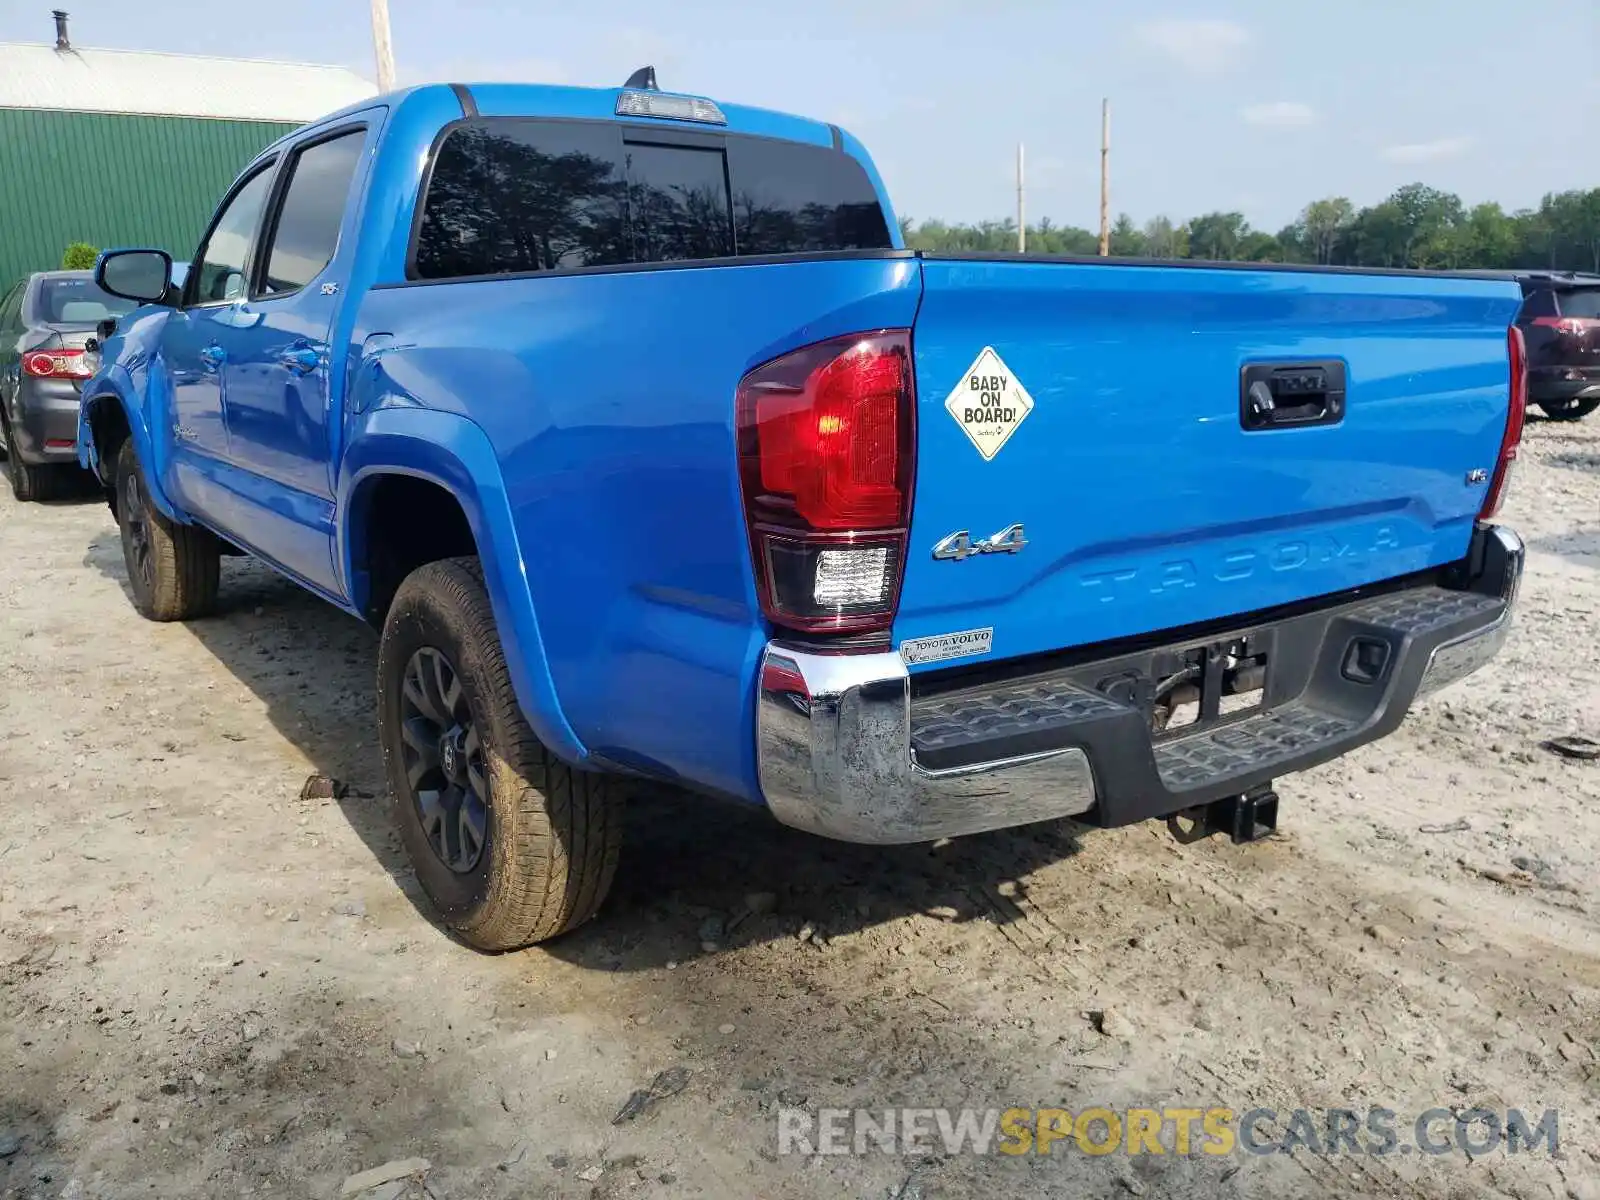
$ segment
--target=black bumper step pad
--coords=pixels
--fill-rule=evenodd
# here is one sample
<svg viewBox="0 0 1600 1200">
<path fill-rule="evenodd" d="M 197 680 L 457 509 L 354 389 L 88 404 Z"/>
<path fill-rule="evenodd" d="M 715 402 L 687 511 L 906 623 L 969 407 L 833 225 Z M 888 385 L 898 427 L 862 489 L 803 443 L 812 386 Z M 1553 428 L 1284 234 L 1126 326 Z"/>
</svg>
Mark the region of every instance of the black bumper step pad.
<svg viewBox="0 0 1600 1200">
<path fill-rule="evenodd" d="M 915 700 L 912 711 L 913 748 L 923 764 L 973 744 L 1000 744 L 1068 728 L 1098 717 L 1126 714 L 1132 710 L 1105 695 L 1078 686 L 1062 677 L 1000 685 L 983 693 L 958 693 Z"/>
<path fill-rule="evenodd" d="M 1119 824 L 1171 812 L 1264 785 L 1279 774 L 1310 767 L 1391 731 L 1404 718 L 1434 651 L 1457 639 L 1492 629 L 1506 607 L 1503 597 L 1428 585 L 1247 626 L 1214 638 L 1177 640 L 1163 646 L 1048 670 L 1039 675 L 913 696 L 911 703 L 911 752 L 924 770 L 1000 768 L 1010 760 L 1075 746 L 1084 750 L 1093 769 L 1099 801 L 1095 816 L 1102 824 Z M 1241 644 L 1266 653 L 1267 678 L 1262 708 L 1200 721 L 1194 730 L 1152 731 L 1150 714 L 1125 690 L 1116 699 L 1097 689 L 1115 680 L 1158 678 L 1173 654 L 1205 645 L 1212 657 Z M 1349 648 L 1356 643 L 1377 644 L 1380 673 L 1364 675 L 1347 667 Z"/>
<path fill-rule="evenodd" d="M 1185 791 L 1296 759 L 1326 743 L 1335 742 L 1355 732 L 1360 722 L 1318 711 L 1299 701 L 1236 722 L 1156 745 L 1154 753 L 1158 772 L 1164 785 L 1173 792 Z"/>
</svg>

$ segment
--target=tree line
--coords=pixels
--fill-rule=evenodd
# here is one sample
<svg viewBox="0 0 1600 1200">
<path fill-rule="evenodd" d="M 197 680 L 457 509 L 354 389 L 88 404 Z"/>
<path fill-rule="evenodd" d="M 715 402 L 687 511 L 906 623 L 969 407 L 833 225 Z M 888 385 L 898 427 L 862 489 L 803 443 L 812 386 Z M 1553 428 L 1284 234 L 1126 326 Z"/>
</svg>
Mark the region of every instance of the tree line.
<svg viewBox="0 0 1600 1200">
<path fill-rule="evenodd" d="M 1359 209 L 1346 197 L 1332 197 L 1308 203 L 1296 220 L 1276 233 L 1252 228 L 1240 212 L 1210 212 L 1180 223 L 1160 215 L 1138 226 L 1128 214 L 1119 215 L 1110 232 L 1110 253 L 1115 256 L 1297 263 L 1428 269 L 1546 269 L 1600 272 L 1600 188 L 1546 194 L 1536 208 L 1507 212 L 1496 202 L 1483 202 L 1468 209 L 1459 196 L 1417 182 L 1401 187 L 1380 203 Z M 1018 233 L 1013 220 L 961 224 L 901 219 L 908 247 L 937 251 L 1015 251 Z M 1047 217 L 1027 229 L 1027 251 L 1040 254 L 1095 255 L 1099 237 L 1087 229 L 1053 224 Z"/>
</svg>

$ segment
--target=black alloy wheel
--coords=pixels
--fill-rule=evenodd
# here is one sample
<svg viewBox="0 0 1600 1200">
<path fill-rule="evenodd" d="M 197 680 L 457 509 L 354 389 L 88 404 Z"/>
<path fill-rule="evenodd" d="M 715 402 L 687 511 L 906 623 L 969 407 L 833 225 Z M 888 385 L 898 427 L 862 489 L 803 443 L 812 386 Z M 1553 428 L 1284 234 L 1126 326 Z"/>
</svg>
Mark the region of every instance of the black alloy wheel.
<svg viewBox="0 0 1600 1200">
<path fill-rule="evenodd" d="M 490 787 L 485 764 L 483 742 L 456 668 L 443 651 L 426 645 L 412 653 L 405 668 L 399 712 L 402 768 L 410 803 L 415 807 L 426 842 L 442 864 L 458 875 L 470 874 L 478 867 L 489 842 Z"/>
<path fill-rule="evenodd" d="M 122 482 L 122 504 L 126 514 L 123 525 L 127 563 L 149 591 L 154 589 L 154 556 L 148 512 L 142 490 L 142 480 L 138 471 L 126 472 Z"/>
</svg>

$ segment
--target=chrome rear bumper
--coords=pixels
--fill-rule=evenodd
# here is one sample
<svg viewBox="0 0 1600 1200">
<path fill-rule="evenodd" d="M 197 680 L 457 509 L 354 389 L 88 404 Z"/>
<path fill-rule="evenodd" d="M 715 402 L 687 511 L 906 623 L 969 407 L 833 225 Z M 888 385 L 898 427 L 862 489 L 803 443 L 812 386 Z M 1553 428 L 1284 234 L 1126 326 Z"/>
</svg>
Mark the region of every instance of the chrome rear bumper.
<svg viewBox="0 0 1600 1200">
<path fill-rule="evenodd" d="M 918 764 L 911 743 L 910 676 L 898 652 L 827 656 L 773 645 L 767 648 L 762 667 L 758 731 L 761 784 L 771 812 L 785 824 L 839 840 L 872 843 L 910 843 L 1086 812 L 1095 802 L 1094 781 L 1085 752 L 1070 746 L 970 767 L 931 771 Z"/>
<path fill-rule="evenodd" d="M 1451 588 L 1428 585 L 1351 601 L 1205 638 L 1176 638 L 1171 646 L 1125 654 L 919 699 L 899 653 L 827 654 L 773 642 L 762 661 L 757 713 L 758 767 L 763 795 L 778 821 L 822 836 L 861 843 L 911 843 L 1092 812 L 1095 823 L 1115 825 L 1176 812 L 1322 762 L 1392 731 L 1418 695 L 1447 685 L 1484 666 L 1506 638 L 1523 564 L 1523 544 L 1510 529 L 1483 527 Z M 1180 735 L 1152 735 L 1148 711 L 1098 690 L 1095 682 L 1136 671 L 1155 653 L 1250 637 L 1282 651 L 1261 710 Z M 1341 668 L 1350 642 L 1357 638 L 1389 647 L 1386 665 L 1376 680 L 1352 680 Z"/>
</svg>

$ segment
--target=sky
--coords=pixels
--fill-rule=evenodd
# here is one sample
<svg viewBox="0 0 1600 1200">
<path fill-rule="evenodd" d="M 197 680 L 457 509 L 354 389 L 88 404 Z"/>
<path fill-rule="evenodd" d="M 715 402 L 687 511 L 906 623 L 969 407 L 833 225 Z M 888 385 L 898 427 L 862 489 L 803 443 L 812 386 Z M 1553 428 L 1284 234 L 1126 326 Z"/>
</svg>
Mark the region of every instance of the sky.
<svg viewBox="0 0 1600 1200">
<path fill-rule="evenodd" d="M 662 87 L 819 117 L 851 129 L 873 153 L 899 216 L 971 221 L 1015 215 L 1017 143 L 1027 145 L 1028 218 L 1097 227 L 1101 97 L 1112 103 L 1111 207 L 1142 222 L 1161 213 L 1178 221 L 1209 210 L 1241 210 L 1255 226 L 1276 232 L 1311 199 L 1340 194 L 1366 205 L 1415 180 L 1514 209 L 1534 205 L 1548 191 L 1600 186 L 1600 0 L 1547 0 L 1525 7 L 1483 0 L 1208 0 L 1167 5 L 1078 3 L 1070 0 L 621 0 L 577 4 L 552 0 L 390 0 L 393 41 L 400 82 L 514 79 L 615 86 L 640 64 L 655 64 Z M 368 0 L 275 0 L 263 5 L 177 0 L 55 0 L 69 9 L 77 45 L 342 64 L 375 77 Z M 49 41 L 54 29 L 45 0 L 0 0 L 0 41 Z"/>
</svg>

